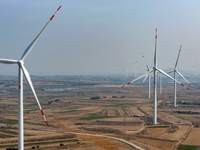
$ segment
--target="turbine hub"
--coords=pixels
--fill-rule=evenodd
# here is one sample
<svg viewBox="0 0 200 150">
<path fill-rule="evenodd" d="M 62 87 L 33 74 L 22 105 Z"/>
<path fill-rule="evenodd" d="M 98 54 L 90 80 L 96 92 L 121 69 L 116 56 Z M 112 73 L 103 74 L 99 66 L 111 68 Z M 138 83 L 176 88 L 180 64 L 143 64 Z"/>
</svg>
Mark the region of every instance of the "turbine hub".
<svg viewBox="0 0 200 150">
<path fill-rule="evenodd" d="M 21 66 L 24 64 L 24 61 L 20 60 L 18 60 L 18 65 Z"/>
</svg>

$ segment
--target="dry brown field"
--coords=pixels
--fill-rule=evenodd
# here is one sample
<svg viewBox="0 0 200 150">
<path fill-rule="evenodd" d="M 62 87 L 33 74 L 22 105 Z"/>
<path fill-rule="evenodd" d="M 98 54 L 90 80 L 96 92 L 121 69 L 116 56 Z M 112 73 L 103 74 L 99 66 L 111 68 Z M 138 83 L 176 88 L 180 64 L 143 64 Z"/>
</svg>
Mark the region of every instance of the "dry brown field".
<svg viewBox="0 0 200 150">
<path fill-rule="evenodd" d="M 152 119 L 153 111 L 153 104 L 152 99 L 147 98 L 148 86 L 130 85 L 123 89 L 120 88 L 127 79 L 116 77 L 88 77 L 80 76 L 76 77 L 70 76 L 56 76 L 54 77 L 33 77 L 33 83 L 42 106 L 49 123 L 49 127 L 46 127 L 37 105 L 29 88 L 25 82 L 24 88 L 24 122 L 25 144 L 25 149 L 28 150 L 34 147 L 39 150 L 47 149 L 52 150 L 56 149 L 85 150 L 125 150 L 133 150 L 136 149 L 127 144 L 116 140 L 107 138 L 102 136 L 110 136 L 123 139 L 139 146 L 147 150 L 175 150 L 179 144 L 190 145 L 198 145 L 198 138 L 200 119 L 198 112 L 200 105 L 198 93 L 198 88 L 190 91 L 180 88 L 177 89 L 178 108 L 173 108 L 172 100 L 173 90 L 173 84 L 163 86 L 163 94 L 158 94 L 158 120 L 159 124 L 153 125 Z M 0 99 L 0 149 L 5 149 L 9 147 L 17 147 L 18 120 L 17 88 L 17 79 L 7 78 L 0 77 L 1 81 L 0 88 L 1 86 Z M 65 89 L 64 91 L 55 90 L 59 88 Z M 46 91 L 43 89 L 54 89 L 54 90 Z M 103 135 L 95 137 L 90 135 Z M 65 88 L 71 88 L 68 90 Z"/>
<path fill-rule="evenodd" d="M 199 137 L 200 133 L 200 128 L 192 128 L 190 133 L 188 135 L 186 139 L 186 140 L 183 141 L 182 144 L 187 145 L 193 145 L 200 146 L 200 141 Z"/>
</svg>

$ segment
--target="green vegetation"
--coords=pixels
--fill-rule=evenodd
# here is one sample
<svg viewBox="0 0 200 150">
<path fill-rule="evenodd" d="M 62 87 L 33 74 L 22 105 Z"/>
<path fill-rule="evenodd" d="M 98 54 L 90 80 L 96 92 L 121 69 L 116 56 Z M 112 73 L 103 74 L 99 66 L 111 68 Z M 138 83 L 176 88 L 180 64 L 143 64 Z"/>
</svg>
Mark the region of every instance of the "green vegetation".
<svg viewBox="0 0 200 150">
<path fill-rule="evenodd" d="M 195 150 L 200 147 L 197 146 L 193 146 L 187 145 L 179 145 L 178 150 Z"/>
<path fill-rule="evenodd" d="M 7 124 L 18 124 L 18 120 L 11 119 L 7 119 Z"/>
<path fill-rule="evenodd" d="M 91 115 L 89 116 L 81 117 L 78 119 L 83 120 L 89 120 L 102 119 L 111 118 L 115 118 L 115 116 L 99 116 Z"/>
<path fill-rule="evenodd" d="M 18 132 L 11 131 L 6 129 L 0 128 L 0 132 L 14 135 L 18 135 Z"/>
<path fill-rule="evenodd" d="M 149 126 L 146 128 L 169 128 L 171 126 L 167 125 L 163 125 L 159 126 Z"/>
<path fill-rule="evenodd" d="M 131 103 L 118 103 L 116 104 L 110 105 L 107 107 L 126 107 L 135 106 L 135 104 Z"/>
<path fill-rule="evenodd" d="M 37 142 L 33 142 L 25 144 L 25 146 L 31 146 L 35 144 L 36 145 L 41 145 L 50 144 L 57 143 L 72 142 L 77 142 L 80 140 L 76 139 L 71 139 L 69 140 L 63 140 L 49 141 Z M 17 144 L 6 144 L 8 145 L 4 144 L 6 145 L 0 145 L 0 148 L 11 147 L 17 147 Z"/>
<path fill-rule="evenodd" d="M 186 106 L 182 105 L 179 105 L 179 108 L 199 108 L 200 106 L 200 105 L 184 105 Z"/>
<path fill-rule="evenodd" d="M 16 137 L 16 135 L 12 135 L 1 133 L 0 134 L 0 138 L 9 138 Z"/>
<path fill-rule="evenodd" d="M 90 98 L 91 100 L 98 99 L 101 97 L 99 96 L 95 96 Z"/>
<path fill-rule="evenodd" d="M 43 144 L 50 144 L 55 143 L 68 142 L 76 142 L 80 140 L 77 139 L 72 139 L 68 140 L 63 140 L 53 141 L 49 141 L 35 142 L 34 144 L 40 145 Z M 32 145 L 34 145 L 32 143 L 30 144 L 25 144 L 25 146 Z"/>
<path fill-rule="evenodd" d="M 80 117 L 79 119 L 82 120 L 91 120 L 100 119 L 113 118 L 118 117 L 116 116 L 108 116 L 108 112 L 104 110 L 103 111 L 96 113 L 91 114 L 87 116 Z"/>
<path fill-rule="evenodd" d="M 24 122 L 24 123 L 33 125 L 46 126 L 45 122 L 43 123 L 38 123 L 28 122 Z"/>
</svg>

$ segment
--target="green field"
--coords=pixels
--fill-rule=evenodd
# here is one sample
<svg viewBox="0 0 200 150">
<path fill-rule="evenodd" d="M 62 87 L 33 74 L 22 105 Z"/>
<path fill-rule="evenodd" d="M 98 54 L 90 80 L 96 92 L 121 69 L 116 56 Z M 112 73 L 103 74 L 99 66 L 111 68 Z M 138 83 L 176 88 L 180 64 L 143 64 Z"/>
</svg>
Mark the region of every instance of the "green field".
<svg viewBox="0 0 200 150">
<path fill-rule="evenodd" d="M 178 148 L 178 150 L 195 150 L 200 147 L 197 146 L 194 146 L 186 145 L 180 145 Z"/>
</svg>

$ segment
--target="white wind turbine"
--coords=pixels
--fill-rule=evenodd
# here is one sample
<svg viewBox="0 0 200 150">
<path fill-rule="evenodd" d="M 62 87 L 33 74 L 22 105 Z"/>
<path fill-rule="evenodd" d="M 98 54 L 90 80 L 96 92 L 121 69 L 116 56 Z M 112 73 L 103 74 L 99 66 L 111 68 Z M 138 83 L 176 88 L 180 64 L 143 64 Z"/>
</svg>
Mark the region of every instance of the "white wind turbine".
<svg viewBox="0 0 200 150">
<path fill-rule="evenodd" d="M 129 75 L 129 69 L 128 71 L 129 64 L 126 63 L 123 67 L 123 63 L 122 66 L 121 68 L 124 70 L 124 78 L 127 78 Z"/>
<path fill-rule="evenodd" d="M 127 77 L 127 68 L 126 67 L 122 67 L 124 76 L 124 79 L 128 78 Z"/>
<path fill-rule="evenodd" d="M 154 110 L 153 115 L 153 123 L 156 124 L 157 124 L 157 77 L 156 79 L 157 75 L 157 71 L 168 77 L 174 81 L 175 81 L 181 85 L 182 86 L 183 86 L 188 89 L 190 89 L 185 86 L 185 85 L 176 80 L 163 71 L 157 67 L 157 49 L 156 51 L 157 43 L 157 29 L 155 29 L 155 45 L 154 60 L 154 67 L 149 71 L 148 71 L 142 75 L 123 86 L 120 88 L 124 88 L 127 85 L 129 85 L 134 82 L 144 77 L 152 72 L 154 73 L 154 102 L 153 106 Z"/>
<path fill-rule="evenodd" d="M 134 65 L 134 77 L 138 76 L 137 75 L 137 65 L 138 57 L 134 63 L 130 63 Z"/>
<path fill-rule="evenodd" d="M 147 74 L 142 82 L 142 85 L 148 76 L 148 97 L 150 100 L 151 88 L 151 74 L 149 74 L 151 73 Z M 145 62 L 146 68 L 147 66 L 147 71 L 150 71 L 151 70 L 143 54 L 144 53 L 141 53 L 143 58 Z"/>
<path fill-rule="evenodd" d="M 176 79 L 176 73 L 183 78 L 186 82 L 190 84 L 191 87 L 193 87 L 193 85 L 180 73 L 177 69 L 178 62 L 181 50 L 182 46 L 181 44 L 180 47 L 177 58 L 175 65 L 175 68 L 171 71 L 167 73 L 172 73 L 173 71 L 174 75 L 174 79 Z M 177 93 L 176 92 L 176 82 L 174 82 L 174 107 L 177 107 L 176 102 Z"/>
<path fill-rule="evenodd" d="M 150 92 L 151 86 L 151 74 L 147 74 L 141 84 L 142 85 L 145 81 L 148 76 L 148 83 L 149 85 L 148 84 L 149 88 L 148 97 L 150 100 L 150 94 L 151 90 Z M 159 80 L 160 86 L 159 85 L 160 90 L 160 94 L 162 94 L 162 73 L 160 73 L 159 76 L 160 82 Z M 150 71 L 150 68 L 144 57 L 143 53 L 141 53 L 146 65 L 147 69 L 147 71 Z"/>
<path fill-rule="evenodd" d="M 48 123 L 46 119 L 43 111 L 37 96 L 35 91 L 29 74 L 24 65 L 24 61 L 25 59 L 32 49 L 41 35 L 44 30 L 50 22 L 54 17 L 57 12 L 61 7 L 60 5 L 54 14 L 53 14 L 49 20 L 42 29 L 36 37 L 25 50 L 20 60 L 4 59 L 0 59 L 0 63 L 7 64 L 18 64 L 19 68 L 19 84 L 18 89 L 19 87 L 18 105 L 18 149 L 20 150 L 24 150 L 24 135 L 23 112 L 23 73 L 33 93 L 40 110 L 41 113 L 45 121 L 47 126 L 48 126 Z"/>
</svg>

